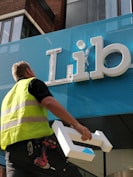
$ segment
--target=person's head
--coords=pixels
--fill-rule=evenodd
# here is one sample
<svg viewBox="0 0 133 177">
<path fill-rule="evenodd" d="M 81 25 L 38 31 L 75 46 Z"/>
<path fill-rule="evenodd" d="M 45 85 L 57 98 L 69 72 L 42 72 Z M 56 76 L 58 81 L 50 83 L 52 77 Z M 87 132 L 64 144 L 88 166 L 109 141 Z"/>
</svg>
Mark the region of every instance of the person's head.
<svg viewBox="0 0 133 177">
<path fill-rule="evenodd" d="M 35 75 L 31 68 L 30 67 L 29 63 L 23 61 L 19 61 L 21 62 L 18 62 L 14 64 L 13 63 L 12 70 L 12 75 L 15 81 L 17 81 L 22 78 L 28 78 L 35 77 Z"/>
</svg>

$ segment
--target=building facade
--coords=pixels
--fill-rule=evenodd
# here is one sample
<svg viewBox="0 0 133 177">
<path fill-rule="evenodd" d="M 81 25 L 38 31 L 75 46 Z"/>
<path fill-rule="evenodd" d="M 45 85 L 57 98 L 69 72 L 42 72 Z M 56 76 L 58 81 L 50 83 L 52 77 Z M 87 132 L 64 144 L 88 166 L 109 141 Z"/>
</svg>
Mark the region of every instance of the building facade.
<svg viewBox="0 0 133 177">
<path fill-rule="evenodd" d="M 12 41 L 14 41 L 28 37 L 29 37 L 50 32 L 62 29 L 65 27 L 64 24 L 65 18 L 66 4 L 61 0 L 54 1 L 48 0 L 47 1 L 41 0 L 35 1 L 37 0 L 17 0 L 19 1 L 11 0 L 3 0 L 1 1 L 0 2 L 0 42 L 1 44 L 6 43 Z"/>
<path fill-rule="evenodd" d="M 66 20 L 66 28 L 74 26 L 88 23 L 105 19 L 113 18 L 114 17 L 124 15 L 130 13 L 132 13 L 133 1 L 131 0 L 92 0 L 67 0 Z"/>
<path fill-rule="evenodd" d="M 132 12 L 132 1 L 130 0 L 124 1 L 126 0 L 70 0 L 66 1 L 62 0 L 37 0 L 20 0 L 16 1 L 12 0 L 0 0 L 0 43 L 3 44 L 14 41 L 42 34 L 44 34 L 76 26 L 106 19 L 111 19 L 115 17 L 133 13 Z M 131 141 L 132 135 L 132 115 L 125 114 L 125 115 L 104 116 L 89 118 L 85 117 L 81 117 L 80 121 L 89 127 L 92 127 L 92 130 L 99 129 L 103 130 L 112 141 L 115 150 L 112 151 L 111 155 L 107 155 L 98 151 L 96 151 L 98 158 L 94 163 L 86 163 L 83 161 L 71 161 L 78 166 L 82 173 L 84 177 L 92 177 L 96 176 L 100 177 L 104 177 L 108 175 L 108 173 L 115 172 L 122 170 L 131 170 L 133 167 L 132 157 L 133 153 L 132 149 L 133 145 Z M 0 152 L 1 176 L 5 177 L 5 165 L 3 160 L 4 156 L 4 152 Z M 93 167 L 93 166 L 97 167 L 97 171 Z M 96 32 L 98 28 L 96 25 Z M 107 27 L 111 29 L 111 26 Z M 114 162 L 112 165 L 112 161 Z"/>
</svg>

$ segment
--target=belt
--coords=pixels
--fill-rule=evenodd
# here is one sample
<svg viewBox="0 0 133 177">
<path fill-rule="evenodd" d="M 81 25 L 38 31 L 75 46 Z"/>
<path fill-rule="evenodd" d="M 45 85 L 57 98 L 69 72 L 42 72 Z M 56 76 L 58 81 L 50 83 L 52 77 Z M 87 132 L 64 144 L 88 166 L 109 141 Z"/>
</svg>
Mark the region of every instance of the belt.
<svg viewBox="0 0 133 177">
<path fill-rule="evenodd" d="M 17 142 L 13 144 L 7 146 L 6 151 L 9 151 L 15 148 L 21 147 L 25 148 L 23 147 L 27 146 L 28 142 L 32 142 L 32 144 L 36 145 L 40 144 L 41 146 L 42 142 L 43 141 L 52 137 L 52 139 L 55 138 L 55 135 L 50 135 L 52 136 L 45 137 L 34 139 L 25 140 Z"/>
<path fill-rule="evenodd" d="M 23 148 L 27 146 L 28 142 L 32 142 L 34 144 L 41 144 L 42 140 L 46 139 L 44 138 L 41 138 L 37 139 L 33 139 L 25 140 L 18 142 L 15 143 L 7 146 L 6 151 L 9 151 L 15 148 L 22 147 L 23 147 Z"/>
</svg>

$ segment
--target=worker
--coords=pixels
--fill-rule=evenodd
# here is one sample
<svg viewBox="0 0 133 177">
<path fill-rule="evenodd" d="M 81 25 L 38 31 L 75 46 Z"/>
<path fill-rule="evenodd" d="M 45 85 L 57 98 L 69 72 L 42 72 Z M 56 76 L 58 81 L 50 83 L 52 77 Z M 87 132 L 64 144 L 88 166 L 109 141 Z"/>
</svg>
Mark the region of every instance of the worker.
<svg viewBox="0 0 133 177">
<path fill-rule="evenodd" d="M 4 98 L 2 102 L 1 109 L 1 141 L 0 143 L 1 147 L 5 152 L 6 165 L 6 169 L 7 177 L 70 177 L 74 176 L 79 177 L 81 176 L 76 166 L 69 162 L 67 158 L 64 155 L 55 136 L 54 137 L 54 132 L 48 120 L 48 110 L 68 125 L 71 126 L 79 132 L 81 133 L 82 140 L 87 140 L 92 138 L 92 135 L 89 129 L 83 125 L 77 120 L 55 99 L 45 83 L 37 78 L 36 77 L 34 72 L 28 63 L 24 61 L 16 62 L 12 67 L 12 75 L 16 83 L 9 91 Z"/>
</svg>

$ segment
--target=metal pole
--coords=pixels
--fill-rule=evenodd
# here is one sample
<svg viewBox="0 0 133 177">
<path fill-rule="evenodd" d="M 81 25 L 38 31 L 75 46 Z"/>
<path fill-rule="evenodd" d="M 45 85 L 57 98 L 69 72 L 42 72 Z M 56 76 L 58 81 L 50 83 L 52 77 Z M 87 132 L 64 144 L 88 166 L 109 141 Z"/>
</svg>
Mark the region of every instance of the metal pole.
<svg viewBox="0 0 133 177">
<path fill-rule="evenodd" d="M 106 154 L 107 153 L 103 152 L 103 173 L 104 177 L 106 177 Z"/>
</svg>

